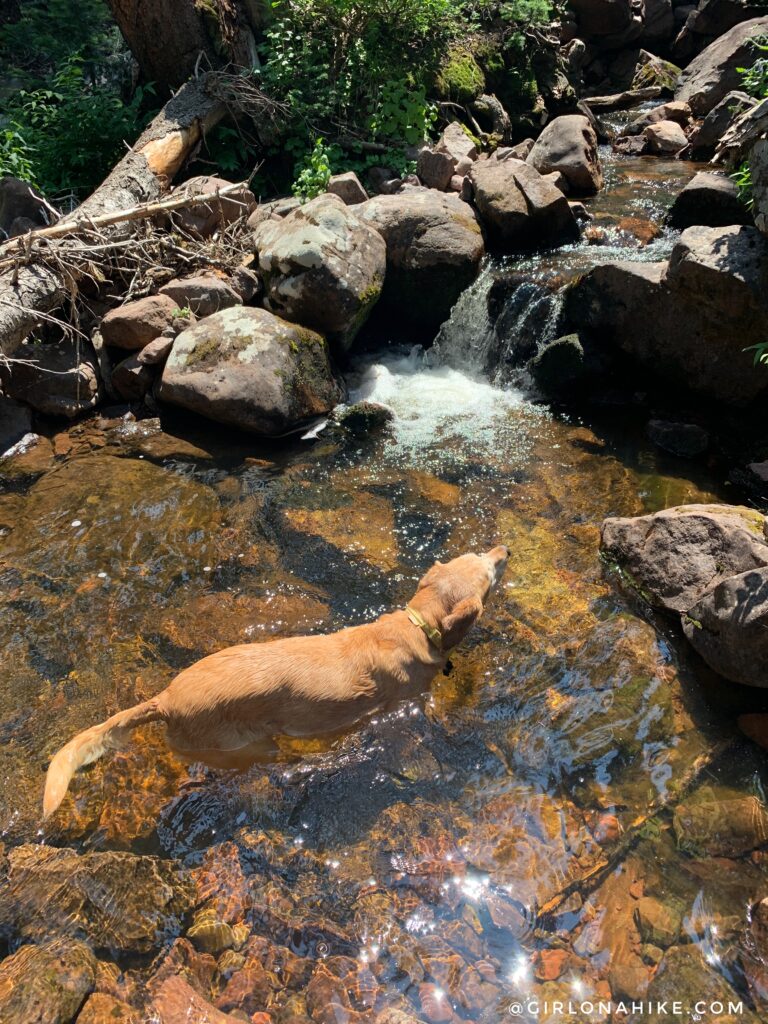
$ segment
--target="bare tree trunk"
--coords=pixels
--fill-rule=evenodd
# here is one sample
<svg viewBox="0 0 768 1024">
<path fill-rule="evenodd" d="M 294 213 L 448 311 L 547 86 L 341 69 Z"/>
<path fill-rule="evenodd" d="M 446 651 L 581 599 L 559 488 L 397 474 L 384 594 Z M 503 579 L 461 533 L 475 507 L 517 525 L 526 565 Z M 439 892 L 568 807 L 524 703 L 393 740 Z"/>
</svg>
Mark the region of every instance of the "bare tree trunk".
<svg viewBox="0 0 768 1024">
<path fill-rule="evenodd" d="M 160 93 L 164 95 L 184 81 L 194 72 L 201 54 L 205 55 L 207 66 L 218 67 L 230 63 L 250 68 L 257 62 L 255 39 L 264 20 L 264 13 L 269 5 L 261 0 L 107 0 L 114 18 L 127 44 L 137 61 L 144 81 L 154 82 Z"/>
<path fill-rule="evenodd" d="M 159 198 L 168 188 L 174 177 L 202 137 L 224 114 L 224 105 L 206 92 L 206 75 L 189 82 L 169 101 L 103 183 L 67 220 L 80 220 Z M 22 259 L 17 267 L 0 273 L 0 353 L 10 355 L 47 314 L 62 304 L 74 281 L 52 267 L 51 261 L 43 264 L 32 259 L 25 265 Z M 123 222 L 110 230 L 123 235 L 134 229 L 131 222 Z M 64 255 L 68 241 L 49 243 Z"/>
</svg>

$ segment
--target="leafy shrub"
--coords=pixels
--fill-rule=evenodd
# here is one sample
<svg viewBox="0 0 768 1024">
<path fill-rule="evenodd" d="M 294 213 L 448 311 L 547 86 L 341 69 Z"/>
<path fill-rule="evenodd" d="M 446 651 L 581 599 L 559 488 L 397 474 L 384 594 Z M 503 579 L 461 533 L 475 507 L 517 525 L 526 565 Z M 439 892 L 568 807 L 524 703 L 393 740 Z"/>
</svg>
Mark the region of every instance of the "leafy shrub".
<svg viewBox="0 0 768 1024">
<path fill-rule="evenodd" d="M 313 149 L 308 155 L 293 186 L 293 194 L 305 202 L 317 196 L 326 191 L 332 173 L 330 162 L 330 156 L 324 140 L 322 138 L 318 138 Z"/>
<path fill-rule="evenodd" d="M 741 73 L 743 87 L 746 92 L 759 99 L 768 97 L 768 57 L 757 57 L 750 67 L 737 69 Z M 759 53 L 768 53 L 768 36 L 758 36 L 752 42 L 753 48 Z"/>
<path fill-rule="evenodd" d="M 125 150 L 125 144 L 134 140 L 144 121 L 141 110 L 147 90 L 138 89 L 129 103 L 125 104 L 117 93 L 107 88 L 91 88 L 85 81 L 82 57 L 77 55 L 68 57 L 53 76 L 52 87 L 19 92 L 12 108 L 13 119 L 25 142 L 30 166 L 26 175 L 51 196 L 72 191 L 79 198 L 84 197 L 104 178 Z"/>
<path fill-rule="evenodd" d="M 0 130 L 0 176 L 12 176 L 36 184 L 33 163 L 34 156 L 33 152 L 23 136 L 19 125 L 13 123 Z"/>
</svg>

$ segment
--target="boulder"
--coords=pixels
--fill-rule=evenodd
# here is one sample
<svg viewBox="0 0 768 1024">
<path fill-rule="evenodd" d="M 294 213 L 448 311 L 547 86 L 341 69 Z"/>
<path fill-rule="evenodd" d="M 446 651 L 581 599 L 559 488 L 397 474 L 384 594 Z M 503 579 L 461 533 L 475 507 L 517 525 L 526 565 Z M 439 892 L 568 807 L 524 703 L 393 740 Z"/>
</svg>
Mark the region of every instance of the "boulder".
<svg viewBox="0 0 768 1024">
<path fill-rule="evenodd" d="M 702 0 L 690 10 L 683 26 L 673 43 L 673 52 L 676 58 L 687 63 L 712 42 L 740 23 L 759 16 L 764 13 L 765 8 L 761 4 L 760 0 Z"/>
<path fill-rule="evenodd" d="M 667 49 L 669 41 L 673 37 L 675 29 L 675 21 L 672 0 L 643 0 L 643 31 L 639 41 L 644 45 L 654 47 L 659 44 L 663 50 Z"/>
<path fill-rule="evenodd" d="M 476 144 L 459 121 L 453 121 L 445 129 L 435 147 L 436 152 L 448 155 L 453 162 L 454 169 L 462 160 L 474 161 L 478 155 Z"/>
<path fill-rule="evenodd" d="M 230 307 L 198 322 L 177 337 L 163 372 L 159 392 L 159 399 L 229 426 L 268 436 L 279 436 L 300 428 L 311 418 L 328 413 L 341 398 L 341 391 L 332 375 L 327 346 L 321 335 L 286 321 L 266 310 L 249 307 Z"/>
<path fill-rule="evenodd" d="M 510 159 L 525 161 L 534 145 L 535 145 L 535 140 L 528 138 L 512 146 L 497 148 L 488 159 L 502 161 Z"/>
<path fill-rule="evenodd" d="M 326 191 L 339 197 L 347 205 L 355 205 L 365 201 L 369 197 L 355 172 L 350 171 L 335 175 L 330 178 Z"/>
<path fill-rule="evenodd" d="M 164 329 L 173 323 L 174 318 L 179 312 L 179 303 L 168 294 L 159 294 L 128 302 L 108 312 L 102 319 L 100 329 L 104 344 L 112 347 L 130 350 L 138 350 L 161 334 Z"/>
<path fill-rule="evenodd" d="M 0 457 L 32 430 L 32 417 L 30 408 L 0 393 Z"/>
<path fill-rule="evenodd" d="M 641 135 L 632 135 L 622 136 L 615 139 L 612 144 L 613 149 L 617 152 L 629 156 L 637 156 L 644 155 L 648 149 L 648 141 L 642 133 Z"/>
<path fill-rule="evenodd" d="M 173 196 L 200 194 L 210 195 L 211 199 L 191 207 L 175 211 L 172 215 L 172 221 L 185 231 L 203 238 L 211 237 L 216 231 L 242 219 L 247 219 L 258 205 L 253 194 L 245 185 L 223 197 L 217 194 L 221 189 L 234 184 L 223 179 L 212 176 L 196 176 L 171 190 Z"/>
<path fill-rule="evenodd" d="M 422 183 L 427 187 L 441 191 L 446 191 L 449 187 L 452 178 L 454 174 L 455 162 L 448 153 L 425 149 L 420 152 L 417 164 L 417 174 Z"/>
<path fill-rule="evenodd" d="M 706 171 L 699 171 L 676 197 L 666 217 L 666 223 L 671 227 L 682 229 L 695 225 L 715 227 L 743 224 L 748 224 L 751 220 L 748 208 L 739 198 L 737 186 L 731 177 L 726 174 Z"/>
<path fill-rule="evenodd" d="M 768 567 L 768 549 L 765 517 L 756 511 L 740 506 L 690 504 L 669 508 L 653 514 L 628 518 L 607 518 L 601 527 L 601 548 L 652 605 L 663 610 L 685 615 L 706 595 L 731 578 Z"/>
<path fill-rule="evenodd" d="M 361 219 L 379 232 L 385 240 L 387 268 L 382 301 L 389 311 L 423 329 L 436 329 L 447 317 L 461 294 L 475 279 L 485 250 L 481 228 L 473 209 L 454 194 L 446 194 L 424 189 L 416 189 L 394 196 L 378 196 L 355 208 Z"/>
<path fill-rule="evenodd" d="M 685 102 L 670 101 L 643 112 L 626 125 L 623 129 L 623 136 L 634 136 L 642 134 L 649 125 L 664 121 L 674 121 L 684 127 L 691 122 L 692 114 L 689 104 Z"/>
<path fill-rule="evenodd" d="M 202 1024 L 242 1024 L 243 1017 L 230 1015 L 219 1010 L 199 993 L 185 978 L 177 975 L 169 977 L 159 986 L 151 1005 L 152 1014 L 150 1019 L 158 1024 L 191 1024 L 195 1022 Z M 265 1024 L 272 1018 L 265 1014 Z"/>
<path fill-rule="evenodd" d="M 768 235 L 768 141 L 762 138 L 754 144 L 749 155 L 749 165 L 751 173 L 753 186 L 753 214 L 755 225 L 764 235 Z"/>
<path fill-rule="evenodd" d="M 25 403 L 42 414 L 71 419 L 97 405 L 101 397 L 101 382 L 97 357 L 89 341 L 64 339 L 56 344 L 37 344 L 27 341 L 15 350 L 14 359 L 20 361 L 0 365 L 0 381 L 7 396 Z"/>
<path fill-rule="evenodd" d="M 527 162 L 542 174 L 561 172 L 568 183 L 569 191 L 576 194 L 589 195 L 596 193 L 602 186 L 603 178 L 598 151 L 597 136 L 587 117 L 579 114 L 570 114 L 554 118 L 544 129 L 528 155 Z"/>
<path fill-rule="evenodd" d="M 695 159 L 707 159 L 711 158 L 720 139 L 741 113 L 755 105 L 756 100 L 743 91 L 733 90 L 725 95 L 709 112 L 701 123 L 689 136 L 691 156 Z"/>
<path fill-rule="evenodd" d="M 651 420 L 647 427 L 647 434 L 650 440 L 661 449 L 679 457 L 692 458 L 702 454 L 706 451 L 709 445 L 709 436 L 706 430 L 695 424 L 674 422 L 659 420 Z"/>
<path fill-rule="evenodd" d="M 121 1000 L 102 992 L 93 992 L 87 999 L 77 1018 L 77 1024 L 141 1024 L 142 1014 Z"/>
<path fill-rule="evenodd" d="M 675 808 L 673 819 L 673 828 L 679 846 L 699 856 L 706 855 L 713 857 L 739 857 L 768 842 L 768 811 L 761 799 L 754 795 L 723 785 L 708 784 L 699 788 Z"/>
<path fill-rule="evenodd" d="M 220 310 L 242 303 L 241 297 L 231 284 L 225 278 L 208 274 L 199 274 L 193 276 L 172 280 L 158 290 L 160 295 L 170 297 L 177 307 L 190 310 L 196 317 L 202 318 Z"/>
<path fill-rule="evenodd" d="M 766 390 L 768 381 L 754 370 L 751 354 L 743 349 L 765 340 L 765 325 L 768 314 L 768 240 L 752 227 L 729 226 L 720 228 L 692 227 L 685 230 L 674 248 L 669 263 L 616 263 L 595 267 L 566 292 L 565 319 L 574 328 L 600 338 L 600 345 L 615 345 L 668 386 L 683 386 L 694 392 L 737 406 L 745 406 Z"/>
<path fill-rule="evenodd" d="M 523 247 L 545 245 L 578 238 L 579 229 L 567 200 L 561 191 L 549 182 L 530 164 L 515 160 L 497 161 L 488 160 L 475 162 L 469 175 L 475 206 L 492 242 L 500 249 L 510 251 Z"/>
<path fill-rule="evenodd" d="M 675 94 L 675 99 L 688 102 L 695 116 L 705 116 L 730 92 L 739 88 L 742 81 L 739 69 L 750 64 L 754 58 L 752 40 L 768 31 L 768 16 L 750 19 L 735 26 L 704 49 L 685 69 L 680 77 Z"/>
<path fill-rule="evenodd" d="M 386 247 L 380 233 L 354 213 L 365 204 L 349 208 L 336 196 L 325 194 L 317 197 L 279 221 L 271 220 L 260 224 L 253 234 L 265 289 L 264 304 L 271 312 L 324 334 L 343 351 L 347 350 L 381 294 L 386 270 Z"/>
<path fill-rule="evenodd" d="M 136 358 L 139 364 L 150 366 L 164 363 L 173 346 L 175 334 L 164 334 L 152 341 L 136 354 Z"/>
<path fill-rule="evenodd" d="M 675 64 L 645 50 L 641 50 L 631 84 L 631 89 L 637 92 L 655 89 L 659 90 L 658 96 L 666 92 L 673 92 L 676 86 L 682 70 Z"/>
<path fill-rule="evenodd" d="M 41 194 L 29 183 L 11 176 L 0 177 L 0 239 L 14 237 L 34 228 L 47 225 L 49 221 Z"/>
<path fill-rule="evenodd" d="M 579 382 L 584 375 L 584 351 L 577 334 L 572 334 L 553 341 L 534 357 L 529 364 L 529 369 L 537 384 L 546 391 L 558 394 L 565 392 L 573 385 Z"/>
<path fill-rule="evenodd" d="M 112 369 L 110 378 L 113 389 L 122 398 L 129 402 L 141 401 L 149 391 L 154 380 L 154 375 L 149 364 L 139 358 L 142 353 L 133 353 L 120 362 Z M 171 344 L 171 340 L 167 339 Z"/>
<path fill-rule="evenodd" d="M 91 950 L 81 941 L 69 939 L 56 941 L 40 945 L 24 945 L 0 963 L 0 1020 L 5 1024 L 69 1024 L 76 1018 L 81 1007 L 94 986 L 98 962 Z"/>
<path fill-rule="evenodd" d="M 666 120 L 649 125 L 642 131 L 647 143 L 647 150 L 652 153 L 662 155 L 675 154 L 681 151 L 687 144 L 687 138 L 681 126 L 673 121 Z"/>
<path fill-rule="evenodd" d="M 184 879 L 172 862 L 149 856 L 138 856 L 125 852 L 92 852 L 81 855 L 71 849 L 27 844 L 15 848 L 8 852 L 8 877 L 0 892 L 0 934 L 25 941 L 41 941 L 52 932 L 86 938 L 93 947 L 120 953 L 144 954 L 156 950 L 162 934 L 180 930 L 180 916 L 189 908 L 190 894 Z"/>
</svg>

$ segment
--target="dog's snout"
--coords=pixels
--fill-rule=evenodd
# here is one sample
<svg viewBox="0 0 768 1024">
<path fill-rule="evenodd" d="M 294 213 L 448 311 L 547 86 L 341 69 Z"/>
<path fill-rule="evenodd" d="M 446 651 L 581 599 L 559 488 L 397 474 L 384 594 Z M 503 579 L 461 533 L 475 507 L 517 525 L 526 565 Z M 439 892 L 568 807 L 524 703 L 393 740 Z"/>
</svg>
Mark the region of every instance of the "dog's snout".
<svg viewBox="0 0 768 1024">
<path fill-rule="evenodd" d="M 488 552 L 488 556 L 496 563 L 502 562 L 506 562 L 510 554 L 509 548 L 505 545 L 499 545 Z"/>
</svg>

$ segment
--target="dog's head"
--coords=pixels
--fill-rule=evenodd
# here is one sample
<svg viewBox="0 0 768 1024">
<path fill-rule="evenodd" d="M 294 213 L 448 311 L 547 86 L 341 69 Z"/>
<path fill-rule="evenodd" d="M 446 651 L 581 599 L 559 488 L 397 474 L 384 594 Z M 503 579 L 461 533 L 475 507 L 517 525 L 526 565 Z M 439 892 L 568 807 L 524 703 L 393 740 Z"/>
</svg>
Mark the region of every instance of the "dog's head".
<svg viewBox="0 0 768 1024">
<path fill-rule="evenodd" d="M 459 644 L 481 615 L 488 597 L 503 576 L 509 555 L 509 550 L 506 546 L 500 545 L 483 554 L 465 554 L 446 563 L 437 562 L 420 581 L 417 592 L 421 600 L 428 604 L 431 612 L 443 637 L 443 649 L 447 650 Z"/>
</svg>

